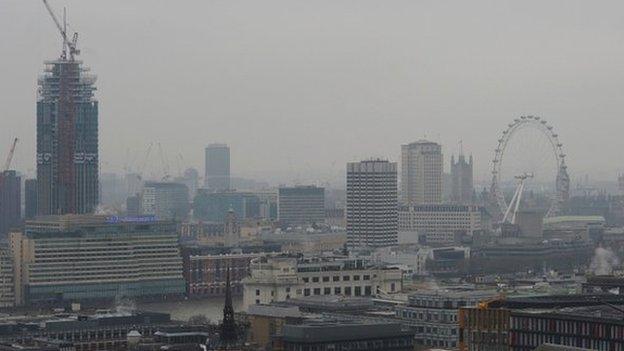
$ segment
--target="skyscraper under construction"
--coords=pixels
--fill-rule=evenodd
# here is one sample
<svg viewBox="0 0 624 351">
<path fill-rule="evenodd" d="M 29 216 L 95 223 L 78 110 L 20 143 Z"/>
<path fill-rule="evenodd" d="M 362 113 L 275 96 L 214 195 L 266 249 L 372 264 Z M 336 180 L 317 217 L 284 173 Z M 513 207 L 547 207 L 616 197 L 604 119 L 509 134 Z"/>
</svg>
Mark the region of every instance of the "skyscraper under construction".
<svg viewBox="0 0 624 351">
<path fill-rule="evenodd" d="M 96 77 L 74 57 L 80 52 L 76 49 L 77 33 L 71 39 L 67 36 L 65 23 L 61 24 L 48 6 L 50 13 L 61 34 L 63 41 L 63 49 L 60 57 L 56 60 L 45 62 L 45 69 L 38 82 L 37 119 L 37 185 L 38 215 L 94 212 L 98 203 L 98 103 L 94 96 Z"/>
</svg>

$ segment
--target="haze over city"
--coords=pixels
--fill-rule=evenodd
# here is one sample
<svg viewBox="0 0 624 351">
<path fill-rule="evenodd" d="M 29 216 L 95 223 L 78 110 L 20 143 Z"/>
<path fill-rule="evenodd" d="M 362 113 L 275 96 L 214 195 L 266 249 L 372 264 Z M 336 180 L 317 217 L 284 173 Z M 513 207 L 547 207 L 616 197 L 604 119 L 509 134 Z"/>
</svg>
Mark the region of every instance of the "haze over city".
<svg viewBox="0 0 624 351">
<path fill-rule="evenodd" d="M 613 1 L 551 1 L 331 0 L 177 1 L 137 0 L 0 0 L 0 161 L 0 274 L 0 351 L 10 351 L 624 351 L 624 165 L 621 158 L 624 103 L 624 3 Z"/>
<path fill-rule="evenodd" d="M 521 115 L 540 115 L 554 125 L 565 147 L 572 180 L 588 175 L 591 179 L 613 181 L 624 168 L 617 161 L 624 142 L 616 131 L 624 128 L 621 112 L 624 108 L 620 93 L 624 87 L 624 25 L 620 17 L 624 4 L 618 1 L 473 1 L 469 2 L 395 1 L 391 4 L 373 1 L 236 1 L 132 1 L 56 1 L 56 7 L 67 6 L 70 29 L 80 31 L 81 60 L 98 76 L 96 96 L 100 103 L 100 171 L 121 173 L 125 165 L 133 169 L 144 158 L 149 142 L 160 142 L 173 167 L 179 154 L 183 155 L 182 167 L 203 168 L 203 147 L 210 142 L 226 142 L 231 145 L 233 175 L 279 183 L 331 182 L 338 185 L 344 182 L 344 163 L 372 156 L 399 160 L 399 145 L 426 137 L 443 145 L 445 158 L 457 153 L 462 139 L 465 152 L 475 156 L 475 181 L 487 182 L 496 141 L 509 121 Z M 57 57 L 60 44 L 55 28 L 39 1 L 4 0 L 0 4 L 0 48 L 4 70 L 0 86 L 0 141 L 20 137 L 14 163 L 15 168 L 34 175 L 36 81 L 45 60 Z M 5 141 L 0 147 L 4 156 L 10 145 Z"/>
</svg>

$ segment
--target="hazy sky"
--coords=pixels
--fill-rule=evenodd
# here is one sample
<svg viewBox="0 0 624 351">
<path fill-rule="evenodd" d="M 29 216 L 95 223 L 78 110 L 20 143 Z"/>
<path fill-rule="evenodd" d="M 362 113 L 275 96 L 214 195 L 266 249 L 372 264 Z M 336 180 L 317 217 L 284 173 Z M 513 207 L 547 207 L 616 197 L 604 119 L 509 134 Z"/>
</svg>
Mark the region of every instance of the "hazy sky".
<svg viewBox="0 0 624 351">
<path fill-rule="evenodd" d="M 227 142 L 232 148 L 232 172 L 236 175 L 285 182 L 332 181 L 343 178 L 345 162 L 372 156 L 399 160 L 400 144 L 426 137 L 444 144 L 445 169 L 461 138 L 466 152 L 475 155 L 477 180 L 489 178 L 489 164 L 500 133 L 510 120 L 524 114 L 541 115 L 556 127 L 567 152 L 571 177 L 588 174 L 595 179 L 612 179 L 623 170 L 622 158 L 624 122 L 624 1 L 501 1 L 480 1 L 252 0 L 248 1 L 48 0 L 58 10 L 67 5 L 71 28 L 80 32 L 81 59 L 98 75 L 97 96 L 100 102 L 100 152 L 102 171 L 121 171 L 124 165 L 143 161 L 148 143 L 160 141 L 175 172 L 178 154 L 184 155 L 182 165 L 203 169 L 203 147 L 210 142 Z M 36 80 L 43 68 L 42 60 L 57 58 L 60 47 L 59 35 L 40 0 L 0 0 L 0 159 L 4 161 L 12 136 L 20 138 L 15 164 L 23 171 L 34 170 Z"/>
</svg>

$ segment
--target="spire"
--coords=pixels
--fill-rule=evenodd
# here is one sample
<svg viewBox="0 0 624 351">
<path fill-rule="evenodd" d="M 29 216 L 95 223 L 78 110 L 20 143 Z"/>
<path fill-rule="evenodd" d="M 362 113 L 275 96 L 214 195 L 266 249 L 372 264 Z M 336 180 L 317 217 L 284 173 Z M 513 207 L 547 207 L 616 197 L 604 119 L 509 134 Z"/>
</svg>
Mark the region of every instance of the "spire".
<svg viewBox="0 0 624 351">
<path fill-rule="evenodd" d="M 230 281 L 230 268 L 228 265 L 226 276 L 226 282 L 225 303 L 223 311 L 223 319 L 222 323 L 220 327 L 220 341 L 221 347 L 225 347 L 226 350 L 228 346 L 236 344 L 238 339 L 235 320 L 234 317 L 234 310 L 232 305 L 232 301 Z"/>
</svg>

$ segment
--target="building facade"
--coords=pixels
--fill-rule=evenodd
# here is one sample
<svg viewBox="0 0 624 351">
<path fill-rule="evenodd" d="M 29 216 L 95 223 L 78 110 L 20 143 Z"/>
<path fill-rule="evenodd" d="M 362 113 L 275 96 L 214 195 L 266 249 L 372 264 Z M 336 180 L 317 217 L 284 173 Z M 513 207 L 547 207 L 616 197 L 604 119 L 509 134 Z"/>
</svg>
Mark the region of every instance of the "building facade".
<svg viewBox="0 0 624 351">
<path fill-rule="evenodd" d="M 11 229 L 20 225 L 22 220 L 21 217 L 21 178 L 17 175 L 16 171 L 9 170 L 0 173 L 0 239 L 5 237 L 9 231 Z"/>
<path fill-rule="evenodd" d="M 24 207 L 24 219 L 33 219 L 37 214 L 37 183 L 36 179 L 26 179 L 24 183 L 24 198 L 25 202 Z"/>
<path fill-rule="evenodd" d="M 9 246 L 4 242 L 0 244 L 0 308 L 14 307 L 15 303 L 14 276 L 13 260 Z"/>
<path fill-rule="evenodd" d="M 442 145 L 429 141 L 421 140 L 408 144 L 402 145 L 401 150 L 401 204 L 429 204 L 442 203 L 443 163 Z"/>
<path fill-rule="evenodd" d="M 399 210 L 399 231 L 404 232 L 411 232 L 415 235 L 424 235 L 427 244 L 434 245 L 444 245 L 457 243 L 458 239 L 461 235 L 466 235 L 470 236 L 476 231 L 485 229 L 482 224 L 483 212 L 483 208 L 475 205 L 427 204 L 429 205 L 421 205 L 401 206 Z"/>
<path fill-rule="evenodd" d="M 230 150 L 228 145 L 216 143 L 208 145 L 205 149 L 205 187 L 210 190 L 215 191 L 222 191 L 230 189 Z"/>
<path fill-rule="evenodd" d="M 42 216 L 36 220 L 28 221 L 23 232 L 10 233 L 10 243 L 13 256 L 18 304 L 41 303 L 66 300 L 88 301 L 121 297 L 157 297 L 183 294 L 185 290 L 175 222 L 157 220 L 152 217 L 125 218 L 87 215 Z"/>
<path fill-rule="evenodd" d="M 315 225 L 319 225 L 325 222 L 325 217 L 324 203 L 325 199 L 325 189 L 321 187 L 311 186 L 296 186 L 294 187 L 280 187 L 278 191 L 278 219 L 282 227 L 293 227 Z"/>
<path fill-rule="evenodd" d="M 473 183 L 473 157 L 469 155 L 468 162 L 463 154 L 459 154 L 456 162 L 454 156 L 451 157 L 451 202 L 459 204 L 469 204 L 473 203 L 474 186 Z"/>
<path fill-rule="evenodd" d="M 185 219 L 188 214 L 190 207 L 189 195 L 187 186 L 183 184 L 167 182 L 146 182 L 144 186 L 141 198 L 141 214 L 146 215 L 154 215 L 163 219 L 176 219 L 178 220 Z"/>
<path fill-rule="evenodd" d="M 98 166 L 99 162 L 98 139 L 98 103 L 94 96 L 96 76 L 89 74 L 88 68 L 82 66 L 82 62 L 71 59 L 61 58 L 57 60 L 45 62 L 46 67 L 44 73 L 40 76 L 37 103 L 37 150 L 36 161 L 37 165 L 38 211 L 40 215 L 83 213 L 93 213 L 99 202 L 99 191 Z"/>
<path fill-rule="evenodd" d="M 378 247 L 396 245 L 398 241 L 397 164 L 384 160 L 369 160 L 347 164 L 346 222 L 347 240 L 349 247 L 363 246 Z"/>
<path fill-rule="evenodd" d="M 475 308 L 462 308 L 459 315 L 460 321 L 461 344 L 460 351 L 497 351 L 501 350 L 512 351 L 531 351 L 544 344 L 561 345 L 563 350 L 602 350 L 606 351 L 617 350 L 624 350 L 624 325 L 621 312 L 604 305 L 603 306 L 555 308 L 543 309 Z"/>
<path fill-rule="evenodd" d="M 276 255 L 274 256 L 262 256 L 251 261 L 250 274 L 243 282 L 244 286 L 244 296 L 243 301 L 245 310 L 248 306 L 259 304 L 267 304 L 300 297 L 326 295 L 351 296 L 369 296 L 381 293 L 395 293 L 402 290 L 402 272 L 398 269 L 380 265 L 376 265 L 362 259 L 353 259 L 341 257 L 312 257 L 306 258 L 289 255 Z"/>
<path fill-rule="evenodd" d="M 396 317 L 415 331 L 416 335 L 415 344 L 424 348 L 428 347 L 450 349 L 459 349 L 459 321 L 458 316 L 459 308 L 467 306 L 476 306 L 480 301 L 494 297 L 494 292 L 455 292 L 433 291 L 424 291 L 410 295 L 407 305 L 399 305 L 395 307 Z"/>
<path fill-rule="evenodd" d="M 330 320 L 326 321 L 320 320 L 294 325 L 283 325 L 280 341 L 284 344 L 282 350 L 287 351 L 316 350 L 321 351 L 344 350 L 374 350 L 397 351 L 414 351 L 414 332 L 404 329 L 399 323 L 379 322 L 374 322 L 362 320 L 348 320 L 342 321 Z"/>
<path fill-rule="evenodd" d="M 233 210 L 239 220 L 251 219 L 260 217 L 261 203 L 260 199 L 255 193 L 232 191 L 214 192 L 204 189 L 199 189 L 197 194 L 194 199 L 193 204 L 193 210 L 194 216 L 197 220 L 217 222 L 222 222 L 230 210 Z"/>
<path fill-rule="evenodd" d="M 226 281 L 226 277 L 228 269 L 230 274 L 231 293 L 234 295 L 243 295 L 243 287 L 242 280 L 249 275 L 250 269 L 250 261 L 262 255 L 259 253 L 226 253 L 224 254 L 209 254 L 197 255 L 191 254 L 187 257 L 184 257 L 184 274 L 187 285 L 187 293 L 189 297 L 202 297 L 221 296 L 225 295 Z"/>
</svg>

